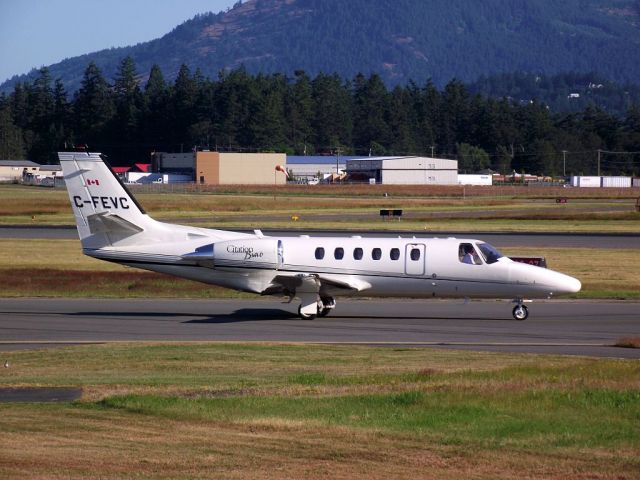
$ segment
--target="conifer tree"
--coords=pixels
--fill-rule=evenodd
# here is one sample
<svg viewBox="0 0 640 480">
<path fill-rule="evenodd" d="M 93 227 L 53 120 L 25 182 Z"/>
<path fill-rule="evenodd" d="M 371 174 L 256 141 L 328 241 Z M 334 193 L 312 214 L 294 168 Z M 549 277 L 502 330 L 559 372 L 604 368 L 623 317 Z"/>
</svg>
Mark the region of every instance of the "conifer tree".
<svg viewBox="0 0 640 480">
<path fill-rule="evenodd" d="M 87 144 L 93 149 L 106 140 L 107 131 L 106 129 L 115 112 L 112 93 L 109 85 L 96 64 L 91 62 L 85 70 L 80 90 L 77 92 L 74 102 L 74 111 L 76 142 L 83 144 Z"/>
<path fill-rule="evenodd" d="M 0 159 L 5 159 L 20 160 L 26 158 L 26 152 L 24 143 L 22 130 L 13 122 L 13 118 L 11 106 L 9 102 L 3 102 L 0 106 Z"/>
<path fill-rule="evenodd" d="M 143 97 L 143 110 L 141 124 L 141 133 L 143 138 L 151 149 L 160 148 L 167 143 L 168 138 L 169 118 L 168 108 L 169 92 L 169 88 L 165 80 L 163 73 L 158 65 L 154 64 L 151 68 L 149 78 L 145 86 Z"/>
</svg>

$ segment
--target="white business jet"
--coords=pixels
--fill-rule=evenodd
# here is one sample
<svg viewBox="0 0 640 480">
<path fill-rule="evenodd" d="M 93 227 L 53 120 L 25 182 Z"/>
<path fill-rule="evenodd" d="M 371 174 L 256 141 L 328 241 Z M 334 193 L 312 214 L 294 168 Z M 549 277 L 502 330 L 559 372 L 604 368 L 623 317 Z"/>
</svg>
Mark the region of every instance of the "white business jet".
<svg viewBox="0 0 640 480">
<path fill-rule="evenodd" d="M 548 269 L 512 261 L 489 244 L 475 239 L 437 238 L 387 238 L 287 236 L 277 237 L 265 236 L 258 230 L 251 234 L 162 223 L 150 218 L 98 153 L 64 153 L 59 155 L 84 254 L 95 258 L 261 295 L 280 295 L 300 299 L 299 314 L 304 320 L 327 315 L 336 305 L 337 296 L 404 297 L 440 298 L 451 297 L 513 298 L 515 305 L 512 316 L 519 321 L 528 318 L 526 303 L 532 298 L 544 298 L 577 292 L 582 288 L 579 280 Z"/>
</svg>

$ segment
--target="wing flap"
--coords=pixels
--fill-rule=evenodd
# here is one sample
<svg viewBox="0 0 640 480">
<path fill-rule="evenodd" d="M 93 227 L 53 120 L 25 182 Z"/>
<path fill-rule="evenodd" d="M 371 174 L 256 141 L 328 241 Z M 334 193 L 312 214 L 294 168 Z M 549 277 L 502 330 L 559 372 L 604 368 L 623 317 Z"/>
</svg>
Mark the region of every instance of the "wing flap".
<svg viewBox="0 0 640 480">
<path fill-rule="evenodd" d="M 292 293 L 314 291 L 320 293 L 324 290 L 332 289 L 342 290 L 346 293 L 353 293 L 362 291 L 371 288 L 371 284 L 357 277 L 349 277 L 342 275 L 320 274 L 280 273 L 272 279 L 270 285 L 261 293 L 266 294 L 276 293 L 283 290 Z"/>
</svg>

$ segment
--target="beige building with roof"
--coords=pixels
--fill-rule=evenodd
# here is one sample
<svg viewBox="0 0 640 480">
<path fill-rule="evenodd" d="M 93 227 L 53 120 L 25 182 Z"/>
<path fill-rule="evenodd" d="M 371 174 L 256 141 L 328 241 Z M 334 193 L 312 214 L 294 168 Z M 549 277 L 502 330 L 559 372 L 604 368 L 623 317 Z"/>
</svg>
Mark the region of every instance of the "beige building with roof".
<svg viewBox="0 0 640 480">
<path fill-rule="evenodd" d="M 0 182 L 11 182 L 22 181 L 25 174 L 37 175 L 40 170 L 40 165 L 34 162 L 26 160 L 0 160 Z"/>
<path fill-rule="evenodd" d="M 276 170 L 276 167 L 286 168 L 286 155 L 282 153 L 228 153 L 197 151 L 195 157 L 195 180 L 198 184 L 221 185 L 237 184 L 241 185 L 258 184 L 271 185 L 275 184 L 280 185 L 285 184 L 287 180 L 286 176 L 282 171 Z"/>
</svg>

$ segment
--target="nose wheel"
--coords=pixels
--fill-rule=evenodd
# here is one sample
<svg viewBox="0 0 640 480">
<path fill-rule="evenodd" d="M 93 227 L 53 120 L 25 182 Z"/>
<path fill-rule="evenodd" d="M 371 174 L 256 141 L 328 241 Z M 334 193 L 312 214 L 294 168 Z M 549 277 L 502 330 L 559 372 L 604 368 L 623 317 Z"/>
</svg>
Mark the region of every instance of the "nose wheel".
<svg viewBox="0 0 640 480">
<path fill-rule="evenodd" d="M 512 314 L 515 320 L 522 321 L 526 320 L 528 318 L 529 314 L 528 309 L 525 305 L 521 304 L 517 304 L 513 309 Z"/>
</svg>

